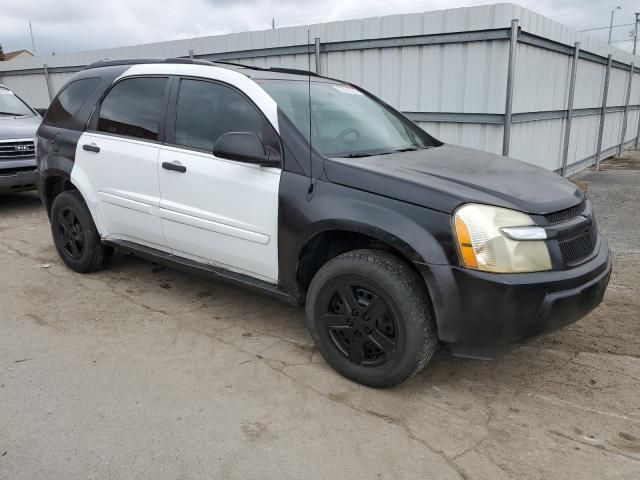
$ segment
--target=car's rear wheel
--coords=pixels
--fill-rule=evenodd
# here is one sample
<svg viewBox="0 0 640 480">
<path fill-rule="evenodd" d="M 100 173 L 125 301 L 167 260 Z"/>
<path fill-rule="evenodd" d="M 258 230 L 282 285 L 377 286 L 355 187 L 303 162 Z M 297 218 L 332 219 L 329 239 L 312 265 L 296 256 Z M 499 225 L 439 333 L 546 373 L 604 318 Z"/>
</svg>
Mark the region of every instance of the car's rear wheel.
<svg viewBox="0 0 640 480">
<path fill-rule="evenodd" d="M 416 272 L 394 255 L 377 250 L 356 250 L 336 257 L 323 266 L 313 278 L 307 295 L 306 322 L 318 349 L 328 363 L 342 375 L 356 382 L 373 387 L 388 387 L 398 384 L 420 371 L 426 364 L 437 349 L 438 341 L 430 300 L 424 284 Z"/>
<path fill-rule="evenodd" d="M 103 268 L 108 258 L 109 250 L 101 242 L 99 235 L 88 208 L 79 192 L 75 190 L 62 192 L 56 197 L 52 205 L 50 218 L 53 240 L 60 257 L 69 268 L 80 273 L 88 273 Z"/>
</svg>

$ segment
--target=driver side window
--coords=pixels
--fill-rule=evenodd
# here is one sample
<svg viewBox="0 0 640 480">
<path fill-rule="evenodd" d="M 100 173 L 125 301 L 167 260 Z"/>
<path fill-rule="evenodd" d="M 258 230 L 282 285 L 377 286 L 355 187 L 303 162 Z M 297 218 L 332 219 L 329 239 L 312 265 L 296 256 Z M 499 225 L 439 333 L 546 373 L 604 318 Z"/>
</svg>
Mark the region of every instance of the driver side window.
<svg viewBox="0 0 640 480">
<path fill-rule="evenodd" d="M 203 151 L 210 153 L 219 137 L 226 133 L 233 132 L 252 132 L 259 136 L 266 148 L 280 152 L 280 147 L 277 134 L 261 112 L 244 96 L 232 88 L 213 82 L 200 80 L 182 79 L 179 88 L 176 108 L 174 144 Z"/>
</svg>

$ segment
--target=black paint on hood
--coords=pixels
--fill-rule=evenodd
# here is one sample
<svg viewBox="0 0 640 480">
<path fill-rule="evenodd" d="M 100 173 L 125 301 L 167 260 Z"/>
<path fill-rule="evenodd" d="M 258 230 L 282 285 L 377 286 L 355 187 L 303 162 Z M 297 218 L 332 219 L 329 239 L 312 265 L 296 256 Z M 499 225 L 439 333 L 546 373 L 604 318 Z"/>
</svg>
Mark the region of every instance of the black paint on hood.
<svg viewBox="0 0 640 480">
<path fill-rule="evenodd" d="M 445 145 L 427 149 L 361 158 L 328 158 L 325 163 L 326 174 L 332 182 L 448 213 L 452 212 L 460 204 L 472 202 L 505 207 L 533 214 L 544 214 L 568 208 L 581 202 L 585 195 L 574 184 L 553 172 L 507 157 L 452 145 Z"/>
</svg>

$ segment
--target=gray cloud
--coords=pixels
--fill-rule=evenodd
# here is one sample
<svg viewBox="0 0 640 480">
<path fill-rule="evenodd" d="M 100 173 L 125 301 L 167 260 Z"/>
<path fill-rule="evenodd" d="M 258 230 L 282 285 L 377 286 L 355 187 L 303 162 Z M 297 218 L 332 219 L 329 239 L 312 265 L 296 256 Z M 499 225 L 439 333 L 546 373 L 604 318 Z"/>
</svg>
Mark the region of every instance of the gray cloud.
<svg viewBox="0 0 640 480">
<path fill-rule="evenodd" d="M 31 48 L 28 25 L 28 20 L 32 21 L 38 54 L 60 53 L 121 46 L 199 36 L 269 28 L 274 16 L 277 27 L 350 18 L 355 18 L 485 4 L 487 0 L 434 0 L 430 1 L 400 0 L 242 0 L 184 0 L 174 1 L 142 0 L 104 0 L 99 2 L 87 0 L 22 0 L 7 2 L 2 8 L 2 28 L 0 32 L 0 42 L 6 51 Z M 520 0 L 518 4 L 578 29 L 608 26 L 610 9 L 621 3 L 623 8 L 616 13 L 616 23 L 632 23 L 634 6 L 640 9 L 640 2 L 601 0 Z M 629 49 L 628 32 L 632 27 L 622 27 L 614 29 L 614 40 L 627 40 L 615 44 L 619 47 Z M 606 40 L 608 31 L 604 29 L 590 33 L 595 37 Z"/>
</svg>

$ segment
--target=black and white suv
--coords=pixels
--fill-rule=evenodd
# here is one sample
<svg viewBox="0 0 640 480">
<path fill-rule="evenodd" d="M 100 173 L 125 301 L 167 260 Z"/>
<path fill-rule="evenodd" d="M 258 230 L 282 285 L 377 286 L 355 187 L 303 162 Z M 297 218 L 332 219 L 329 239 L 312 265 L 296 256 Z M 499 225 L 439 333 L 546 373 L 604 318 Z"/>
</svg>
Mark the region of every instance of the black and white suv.
<svg viewBox="0 0 640 480">
<path fill-rule="evenodd" d="M 441 143 L 385 103 L 355 85 L 294 70 L 256 68 L 178 59 L 105 62 L 91 65 L 71 79 L 54 100 L 37 134 L 38 187 L 50 218 L 55 245 L 64 262 L 77 273 L 101 269 L 114 248 L 182 268 L 249 285 L 306 308 L 306 321 L 319 351 L 338 372 L 358 382 L 377 387 L 396 385 L 422 369 L 442 341 L 458 355 L 488 359 L 520 342 L 576 321 L 600 303 L 612 269 L 608 244 L 597 232 L 590 201 L 572 183 L 548 171 L 508 158 Z"/>
</svg>

